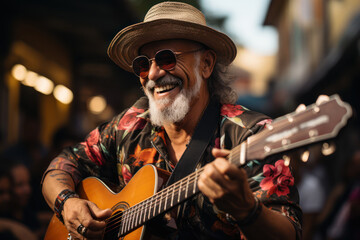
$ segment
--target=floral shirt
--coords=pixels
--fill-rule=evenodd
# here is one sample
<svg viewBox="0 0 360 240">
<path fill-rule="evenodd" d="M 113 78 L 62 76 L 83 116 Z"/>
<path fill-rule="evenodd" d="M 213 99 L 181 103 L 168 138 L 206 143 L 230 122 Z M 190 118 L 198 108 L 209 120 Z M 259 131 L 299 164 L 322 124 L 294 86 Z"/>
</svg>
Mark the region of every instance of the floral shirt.
<svg viewBox="0 0 360 240">
<path fill-rule="evenodd" d="M 171 172 L 174 167 L 169 158 L 166 145 L 164 128 L 153 126 L 149 119 L 147 98 L 142 97 L 132 107 L 115 117 L 111 121 L 100 126 L 91 132 L 84 141 L 73 147 L 65 149 L 60 155 L 53 160 L 44 175 L 51 170 L 58 169 L 68 172 L 73 178 L 76 184 L 86 177 L 93 176 L 101 178 L 104 182 L 110 182 L 122 188 L 126 185 L 135 173 L 143 166 L 150 163 L 157 167 Z M 284 164 L 284 160 L 277 158 L 268 158 L 264 160 L 256 160 L 250 161 L 243 167 L 247 173 L 250 186 L 255 196 L 259 198 L 265 206 L 286 216 L 296 229 L 298 238 L 300 238 L 301 230 L 302 214 L 298 204 L 298 194 L 290 168 Z M 198 194 L 180 206 L 177 210 L 176 223 L 178 230 L 174 239 L 247 239 L 241 234 L 241 229 L 232 223 L 227 221 L 224 213 L 218 210 L 202 194 Z M 271 120 L 264 115 L 249 110 L 239 105 L 226 104 L 221 106 L 220 123 L 199 165 L 201 166 L 214 160 L 211 154 L 212 147 L 230 149 L 238 145 L 248 137 L 264 128 Z"/>
</svg>

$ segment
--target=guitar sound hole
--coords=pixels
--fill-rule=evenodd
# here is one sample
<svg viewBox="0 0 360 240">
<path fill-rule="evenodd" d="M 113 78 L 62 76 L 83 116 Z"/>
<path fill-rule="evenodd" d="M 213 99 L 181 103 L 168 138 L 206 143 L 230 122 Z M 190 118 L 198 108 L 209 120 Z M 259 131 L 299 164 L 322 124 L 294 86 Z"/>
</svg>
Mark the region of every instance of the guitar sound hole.
<svg viewBox="0 0 360 240">
<path fill-rule="evenodd" d="M 114 211 L 112 215 L 107 221 L 107 222 L 103 239 L 105 240 L 109 240 L 118 239 L 118 234 L 120 226 L 122 215 L 123 211 L 117 210 L 118 211 Z"/>
</svg>

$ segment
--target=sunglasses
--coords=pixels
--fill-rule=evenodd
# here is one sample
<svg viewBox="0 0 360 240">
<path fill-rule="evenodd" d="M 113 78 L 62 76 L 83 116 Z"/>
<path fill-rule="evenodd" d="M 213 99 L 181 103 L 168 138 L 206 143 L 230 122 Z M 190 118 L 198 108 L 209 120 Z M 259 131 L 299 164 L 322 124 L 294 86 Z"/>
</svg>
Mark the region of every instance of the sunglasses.
<svg viewBox="0 0 360 240">
<path fill-rule="evenodd" d="M 144 55 L 141 55 L 135 58 L 132 63 L 132 67 L 133 71 L 138 77 L 145 78 L 148 76 L 151 63 L 154 59 L 159 68 L 166 71 L 170 71 L 174 69 L 176 65 L 177 59 L 176 61 L 177 56 L 184 54 L 197 52 L 198 51 L 202 50 L 203 48 L 193 50 L 184 52 L 173 52 L 172 50 L 168 49 L 161 50 L 156 53 L 154 58 L 149 59 L 149 58 Z"/>
</svg>

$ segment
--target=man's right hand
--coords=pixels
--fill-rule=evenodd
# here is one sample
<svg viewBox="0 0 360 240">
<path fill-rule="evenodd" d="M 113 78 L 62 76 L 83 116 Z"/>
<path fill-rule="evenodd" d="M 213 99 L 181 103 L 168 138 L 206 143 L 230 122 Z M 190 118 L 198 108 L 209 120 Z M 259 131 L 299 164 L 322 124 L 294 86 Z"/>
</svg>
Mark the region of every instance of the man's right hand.
<svg viewBox="0 0 360 240">
<path fill-rule="evenodd" d="M 64 221 L 66 227 L 73 239 L 101 239 L 106 225 L 105 220 L 110 217 L 112 212 L 111 209 L 103 209 L 98 208 L 96 204 L 84 199 L 76 198 L 69 198 L 64 204 L 62 214 Z M 86 229 L 84 236 L 77 232 L 77 229 L 80 225 L 81 223 Z"/>
</svg>

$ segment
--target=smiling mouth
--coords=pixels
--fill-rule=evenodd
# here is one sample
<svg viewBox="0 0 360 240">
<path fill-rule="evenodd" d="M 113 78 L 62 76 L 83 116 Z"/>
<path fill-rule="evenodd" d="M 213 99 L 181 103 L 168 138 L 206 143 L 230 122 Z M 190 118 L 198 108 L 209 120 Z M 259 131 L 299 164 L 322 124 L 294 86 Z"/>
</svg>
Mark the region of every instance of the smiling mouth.
<svg viewBox="0 0 360 240">
<path fill-rule="evenodd" d="M 165 93 L 170 91 L 177 87 L 179 85 L 172 84 L 168 84 L 168 85 L 156 87 L 154 88 L 154 92 L 159 93 L 157 94 L 161 93 Z"/>
</svg>

